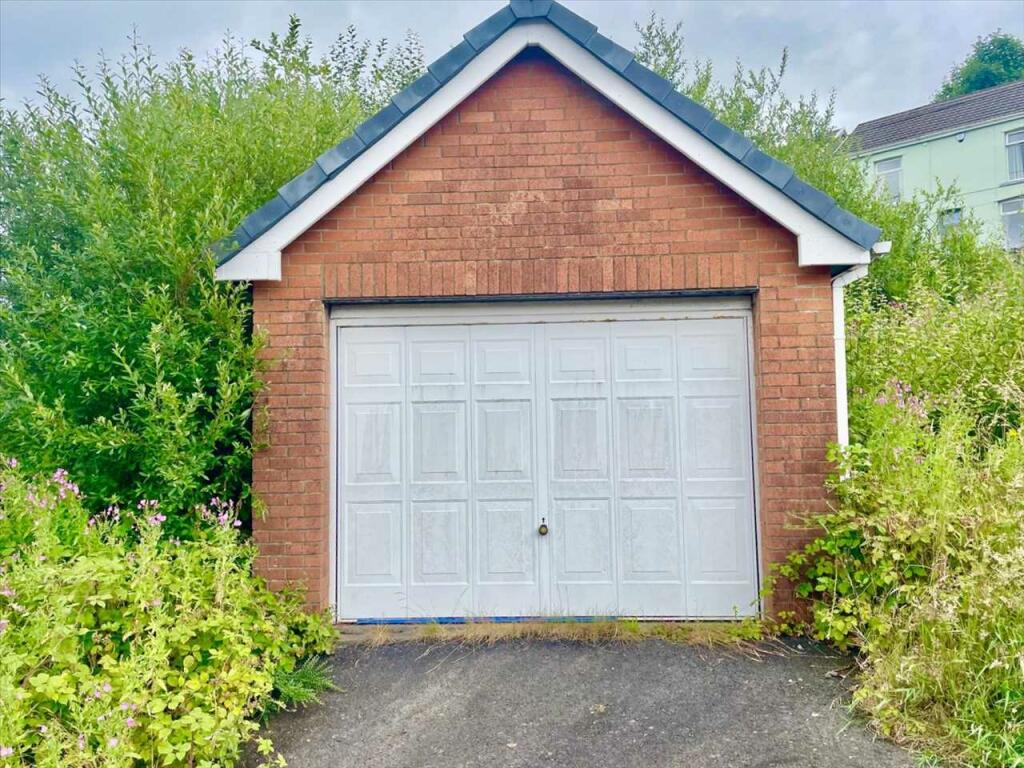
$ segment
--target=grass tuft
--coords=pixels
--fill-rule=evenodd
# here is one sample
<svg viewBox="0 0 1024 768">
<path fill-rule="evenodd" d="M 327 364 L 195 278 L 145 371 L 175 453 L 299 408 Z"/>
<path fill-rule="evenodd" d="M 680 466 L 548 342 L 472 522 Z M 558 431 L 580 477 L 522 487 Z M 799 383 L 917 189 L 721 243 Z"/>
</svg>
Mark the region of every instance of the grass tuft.
<svg viewBox="0 0 1024 768">
<path fill-rule="evenodd" d="M 331 678 L 329 661 L 323 657 L 311 657 L 304 660 L 292 669 L 277 669 L 273 675 L 275 709 L 286 709 L 290 707 L 303 706 L 320 701 L 320 694 L 330 690 L 334 690 L 335 686 Z"/>
</svg>

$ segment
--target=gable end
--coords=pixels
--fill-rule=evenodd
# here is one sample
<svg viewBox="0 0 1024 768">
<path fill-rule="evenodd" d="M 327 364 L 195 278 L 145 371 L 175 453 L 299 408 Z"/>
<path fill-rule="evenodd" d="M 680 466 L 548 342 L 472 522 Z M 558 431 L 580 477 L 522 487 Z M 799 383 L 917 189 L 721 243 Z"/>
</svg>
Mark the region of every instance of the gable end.
<svg viewBox="0 0 1024 768">
<path fill-rule="evenodd" d="M 312 166 L 279 189 L 275 197 L 245 219 L 233 233 L 213 246 L 219 280 L 279 280 L 281 250 L 481 85 L 525 47 L 538 46 L 750 202 L 798 236 L 800 265 L 820 264 L 843 265 L 866 263 L 880 230 L 836 205 L 832 198 L 796 177 L 791 168 L 755 148 L 751 141 L 714 118 L 708 110 L 672 89 L 670 83 L 635 60 L 630 52 L 598 33 L 594 25 L 552 0 L 515 0 L 466 33 L 464 40 L 429 66 L 427 73 L 394 97 L 391 103 L 355 129 L 355 134 L 322 154 Z"/>
</svg>

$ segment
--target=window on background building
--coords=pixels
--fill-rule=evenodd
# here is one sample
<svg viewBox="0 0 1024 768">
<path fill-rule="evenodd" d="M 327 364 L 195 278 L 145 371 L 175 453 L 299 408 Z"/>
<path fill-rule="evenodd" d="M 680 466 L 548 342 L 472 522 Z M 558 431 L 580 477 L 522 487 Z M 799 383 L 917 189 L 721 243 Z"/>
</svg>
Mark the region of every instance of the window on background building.
<svg viewBox="0 0 1024 768">
<path fill-rule="evenodd" d="M 1017 130 L 1005 134 L 1008 168 L 1008 177 L 1010 181 L 1024 180 L 1024 130 Z"/>
<path fill-rule="evenodd" d="M 940 233 L 944 233 L 951 228 L 958 226 L 962 220 L 962 209 L 957 208 L 944 211 L 940 213 L 938 223 Z"/>
<path fill-rule="evenodd" d="M 892 201 L 897 202 L 901 199 L 902 189 L 902 175 L 901 158 L 897 157 L 875 162 L 875 172 L 880 184 Z"/>
<path fill-rule="evenodd" d="M 1006 246 L 1009 249 L 1019 250 L 1024 246 L 1024 197 L 1017 197 L 1000 202 Z"/>
</svg>

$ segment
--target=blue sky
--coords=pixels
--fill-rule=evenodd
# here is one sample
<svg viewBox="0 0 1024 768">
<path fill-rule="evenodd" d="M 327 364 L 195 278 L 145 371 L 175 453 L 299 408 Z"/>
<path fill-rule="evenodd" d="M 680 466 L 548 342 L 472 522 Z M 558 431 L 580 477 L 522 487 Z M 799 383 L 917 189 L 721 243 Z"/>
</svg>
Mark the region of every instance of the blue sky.
<svg viewBox="0 0 1024 768">
<path fill-rule="evenodd" d="M 838 123 L 849 130 L 858 122 L 928 102 L 953 64 L 964 57 L 975 38 L 999 28 L 1024 37 L 1024 0 L 918 1 L 914 0 L 773 1 L 565 0 L 566 5 L 597 24 L 602 32 L 630 48 L 637 38 L 632 21 L 645 19 L 652 10 L 672 21 L 683 20 L 690 54 L 711 59 L 720 76 L 730 77 L 737 58 L 750 67 L 777 64 L 783 46 L 791 50 L 785 90 L 790 94 L 837 91 Z M 428 62 L 459 40 L 464 32 L 505 3 L 501 0 L 291 0 L 147 0 L 0 0 L 0 94 L 9 108 L 31 98 L 40 72 L 61 86 L 70 84 L 69 69 L 75 58 L 91 66 L 100 48 L 111 58 L 124 51 L 133 25 L 161 59 L 172 58 L 181 47 L 202 53 L 215 47 L 227 29 L 247 40 L 285 29 L 289 13 L 297 13 L 321 52 L 346 25 L 355 24 L 362 36 L 399 38 L 408 28 L 420 34 Z"/>
</svg>

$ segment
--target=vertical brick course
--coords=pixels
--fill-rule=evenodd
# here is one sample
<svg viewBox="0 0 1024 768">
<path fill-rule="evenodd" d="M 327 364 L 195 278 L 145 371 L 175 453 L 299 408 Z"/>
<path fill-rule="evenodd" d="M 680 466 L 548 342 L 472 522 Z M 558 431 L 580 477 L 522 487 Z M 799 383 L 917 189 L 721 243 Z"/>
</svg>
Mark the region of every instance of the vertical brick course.
<svg viewBox="0 0 1024 768">
<path fill-rule="evenodd" d="M 329 461 L 328 430 L 329 357 L 325 301 L 344 298 L 612 292 L 757 287 L 754 305 L 758 467 L 762 562 L 776 562 L 804 539 L 786 525 L 790 512 L 823 507 L 826 444 L 835 438 L 834 362 L 829 268 L 798 268 L 795 238 L 548 58 L 526 55 L 513 62 L 285 250 L 281 281 L 254 284 L 254 323 L 268 335 L 269 388 L 264 397 L 270 446 L 254 459 L 254 484 L 268 511 L 253 527 L 262 552 L 258 568 L 274 588 L 299 580 L 308 586 L 311 606 L 328 602 Z M 791 607 L 791 595 L 783 594 L 773 600 L 773 609 Z"/>
</svg>

